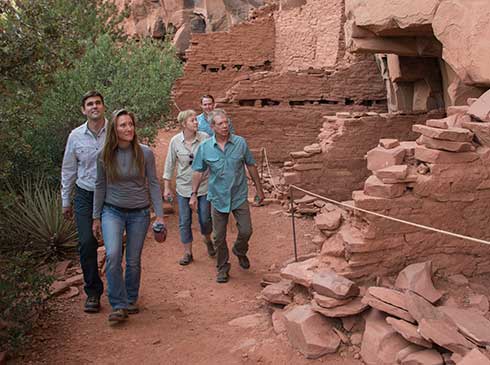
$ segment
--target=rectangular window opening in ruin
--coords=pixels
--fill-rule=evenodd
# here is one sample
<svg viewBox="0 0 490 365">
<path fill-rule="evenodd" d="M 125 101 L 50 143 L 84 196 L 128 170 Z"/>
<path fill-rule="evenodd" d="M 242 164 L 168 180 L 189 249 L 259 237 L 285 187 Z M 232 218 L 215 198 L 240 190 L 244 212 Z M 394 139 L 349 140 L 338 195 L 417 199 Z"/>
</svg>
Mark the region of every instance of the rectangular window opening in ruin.
<svg viewBox="0 0 490 365">
<path fill-rule="evenodd" d="M 201 72 L 206 72 L 207 70 L 207 66 L 209 65 L 205 64 L 201 64 Z"/>
<path fill-rule="evenodd" d="M 238 102 L 240 107 L 241 106 L 253 106 L 251 107 L 255 106 L 255 99 L 243 99 L 245 100 L 239 100 Z"/>
<path fill-rule="evenodd" d="M 320 104 L 330 104 L 334 105 L 339 103 L 338 101 L 334 100 L 328 100 L 322 99 L 317 102 Z"/>
<path fill-rule="evenodd" d="M 294 106 L 305 105 L 305 101 L 289 101 L 289 105 L 292 106 Z"/>
<path fill-rule="evenodd" d="M 352 105 L 354 104 L 354 100 L 353 100 L 349 98 L 345 98 L 345 105 Z"/>
<path fill-rule="evenodd" d="M 275 106 L 280 105 L 280 101 L 273 100 L 269 99 L 261 99 L 261 105 L 262 107 L 269 106 Z"/>
<path fill-rule="evenodd" d="M 243 65 L 239 64 L 235 65 L 233 67 L 236 71 L 240 71 L 240 69 L 241 69 Z"/>
<path fill-rule="evenodd" d="M 217 67 L 209 67 L 209 72 L 215 73 L 219 72 L 219 68 Z"/>
<path fill-rule="evenodd" d="M 362 100 L 360 104 L 360 105 L 369 107 L 373 105 L 376 102 L 372 100 Z"/>
</svg>

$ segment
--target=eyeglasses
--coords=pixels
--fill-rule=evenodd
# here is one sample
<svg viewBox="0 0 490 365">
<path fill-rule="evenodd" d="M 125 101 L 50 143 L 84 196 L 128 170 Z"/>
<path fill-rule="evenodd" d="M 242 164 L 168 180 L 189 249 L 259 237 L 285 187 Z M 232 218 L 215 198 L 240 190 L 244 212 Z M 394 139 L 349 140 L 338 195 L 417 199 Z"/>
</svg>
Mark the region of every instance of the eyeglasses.
<svg viewBox="0 0 490 365">
<path fill-rule="evenodd" d="M 193 153 L 190 153 L 189 156 L 189 165 L 192 165 L 194 156 Z"/>
</svg>

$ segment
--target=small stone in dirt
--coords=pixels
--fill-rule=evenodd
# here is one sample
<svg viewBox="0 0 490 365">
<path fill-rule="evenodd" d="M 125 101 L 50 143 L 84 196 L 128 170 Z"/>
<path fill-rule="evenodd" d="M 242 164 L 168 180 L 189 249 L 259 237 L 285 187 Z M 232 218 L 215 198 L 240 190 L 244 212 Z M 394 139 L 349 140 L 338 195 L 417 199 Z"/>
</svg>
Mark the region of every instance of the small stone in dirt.
<svg viewBox="0 0 490 365">
<path fill-rule="evenodd" d="M 238 327 L 243 328 L 250 328 L 257 327 L 261 324 L 264 323 L 264 317 L 262 314 L 256 313 L 258 314 L 253 314 L 244 316 L 242 317 L 236 318 L 228 322 L 229 325 Z"/>
<path fill-rule="evenodd" d="M 60 294 L 60 298 L 65 299 L 70 299 L 74 297 L 79 295 L 80 291 L 79 290 L 76 286 L 71 286 L 68 290 L 61 295 Z"/>
</svg>

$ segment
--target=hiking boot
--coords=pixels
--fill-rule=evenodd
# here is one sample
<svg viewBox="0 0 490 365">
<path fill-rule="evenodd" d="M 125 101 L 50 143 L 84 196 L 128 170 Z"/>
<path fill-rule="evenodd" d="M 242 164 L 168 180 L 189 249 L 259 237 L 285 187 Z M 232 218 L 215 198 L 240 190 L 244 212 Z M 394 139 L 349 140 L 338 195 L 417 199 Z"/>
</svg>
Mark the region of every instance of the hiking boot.
<svg viewBox="0 0 490 365">
<path fill-rule="evenodd" d="M 227 283 L 229 280 L 229 275 L 228 271 L 224 270 L 223 271 L 219 271 L 217 275 L 216 280 L 219 283 Z"/>
<path fill-rule="evenodd" d="M 179 260 L 179 264 L 183 266 L 185 266 L 189 264 L 193 261 L 193 257 L 192 254 L 188 253 L 185 253 L 183 257 Z"/>
<path fill-rule="evenodd" d="M 239 263 L 239 264 L 241 268 L 246 270 L 250 268 L 250 262 L 247 256 L 245 255 L 241 255 L 236 252 L 235 248 L 233 248 L 232 251 L 235 256 L 237 256 Z"/>
<path fill-rule="evenodd" d="M 208 256 L 213 257 L 217 256 L 216 255 L 216 250 L 214 246 L 214 244 L 212 240 L 205 240 L 204 243 L 206 244 Z"/>
<path fill-rule="evenodd" d="M 137 304 L 135 303 L 130 303 L 128 304 L 127 313 L 130 315 L 139 313 L 139 308 Z"/>
<path fill-rule="evenodd" d="M 88 296 L 84 305 L 84 312 L 89 313 L 96 313 L 100 311 L 100 298 L 96 296 Z"/>
<path fill-rule="evenodd" d="M 125 321 L 128 317 L 128 313 L 127 309 L 115 309 L 110 313 L 108 318 L 109 322 L 120 322 Z"/>
</svg>

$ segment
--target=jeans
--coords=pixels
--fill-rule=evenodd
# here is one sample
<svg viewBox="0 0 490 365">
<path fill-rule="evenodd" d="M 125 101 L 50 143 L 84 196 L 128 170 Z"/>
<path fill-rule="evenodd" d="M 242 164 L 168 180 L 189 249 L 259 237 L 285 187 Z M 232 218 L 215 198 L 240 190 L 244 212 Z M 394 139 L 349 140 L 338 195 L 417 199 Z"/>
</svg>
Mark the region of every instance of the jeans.
<svg viewBox="0 0 490 365">
<path fill-rule="evenodd" d="M 93 199 L 94 193 L 76 186 L 74 201 L 74 210 L 76 223 L 78 232 L 80 261 L 84 279 L 84 290 L 88 297 L 100 297 L 103 292 L 103 283 L 99 275 L 97 256 L 98 241 L 94 236 L 92 232 L 92 227 Z"/>
<path fill-rule="evenodd" d="M 230 267 L 229 260 L 229 252 L 226 240 L 226 236 L 229 213 L 223 213 L 218 211 L 212 207 L 212 217 L 213 229 L 215 237 L 215 245 L 217 253 L 217 266 L 218 272 L 223 271 L 229 271 Z M 235 242 L 233 246 L 233 251 L 235 255 L 240 256 L 246 255 L 249 247 L 248 242 L 252 234 L 252 230 L 251 219 L 248 201 L 246 201 L 232 212 L 235 218 L 238 231 L 238 234 Z"/>
<path fill-rule="evenodd" d="M 121 209 L 111 206 L 104 205 L 101 216 L 102 230 L 106 252 L 106 273 L 108 288 L 108 295 L 109 301 L 113 309 L 123 309 L 127 308 L 129 303 L 134 303 L 138 300 L 141 274 L 141 255 L 144 242 L 150 222 L 150 212 L 148 208 L 133 210 L 127 210 Z M 122 241 L 124 231 L 126 231 L 126 263 L 125 278 L 123 278 L 122 262 L 123 250 L 123 245 Z"/>
<path fill-rule="evenodd" d="M 190 199 L 177 194 L 177 198 L 179 210 L 179 227 L 181 242 L 184 244 L 193 243 L 193 236 L 191 227 L 192 223 L 192 212 L 189 203 Z M 206 195 L 202 195 L 197 198 L 198 202 L 198 217 L 201 234 L 206 235 L 211 233 L 213 228 L 212 226 L 211 215 L 210 211 L 211 207 Z"/>
</svg>

